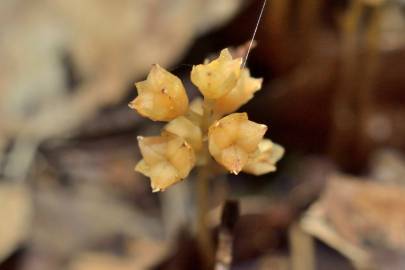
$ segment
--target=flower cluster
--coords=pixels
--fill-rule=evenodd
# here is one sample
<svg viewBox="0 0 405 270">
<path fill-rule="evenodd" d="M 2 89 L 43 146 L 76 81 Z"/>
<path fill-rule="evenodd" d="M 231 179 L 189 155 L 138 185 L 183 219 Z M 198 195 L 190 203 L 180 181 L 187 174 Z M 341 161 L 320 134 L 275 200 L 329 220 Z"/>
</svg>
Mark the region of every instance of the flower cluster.
<svg viewBox="0 0 405 270">
<path fill-rule="evenodd" d="M 284 149 L 268 139 L 262 139 L 268 127 L 249 120 L 246 113 L 233 113 L 252 98 L 255 92 L 261 88 L 262 80 L 251 77 L 248 68 L 241 68 L 242 58 L 234 59 L 228 50 L 224 48 L 217 59 L 207 63 L 194 66 L 191 72 L 191 81 L 203 95 L 204 100 L 199 98 L 190 103 L 183 85 L 180 79 L 158 65 L 153 66 L 146 80 L 135 84 L 139 95 L 128 105 L 143 116 L 147 117 L 154 121 L 163 121 L 168 122 L 159 136 L 149 137 L 138 137 L 138 142 L 143 159 L 136 165 L 135 170 L 151 178 L 151 186 L 153 191 L 162 191 L 188 176 L 193 167 L 197 165 L 206 165 L 210 160 L 209 154 L 226 169 L 232 173 L 237 174 L 242 171 L 256 175 L 259 175 L 274 171 L 276 162 L 283 156 Z"/>
</svg>

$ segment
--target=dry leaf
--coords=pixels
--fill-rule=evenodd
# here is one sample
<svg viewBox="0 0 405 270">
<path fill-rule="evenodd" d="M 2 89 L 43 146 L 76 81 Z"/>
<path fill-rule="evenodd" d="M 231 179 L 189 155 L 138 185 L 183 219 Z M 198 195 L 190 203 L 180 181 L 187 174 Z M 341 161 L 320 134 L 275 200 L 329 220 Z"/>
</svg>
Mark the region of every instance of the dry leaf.
<svg viewBox="0 0 405 270">
<path fill-rule="evenodd" d="M 405 254 L 405 212 L 405 189 L 401 186 L 382 184 L 357 178 L 342 176 L 333 176 L 329 182 L 319 201 L 313 205 L 304 217 L 302 223 L 306 231 L 324 241 L 352 260 L 357 265 L 370 264 L 372 259 L 374 264 L 382 253 L 392 250 L 399 254 Z"/>
</svg>

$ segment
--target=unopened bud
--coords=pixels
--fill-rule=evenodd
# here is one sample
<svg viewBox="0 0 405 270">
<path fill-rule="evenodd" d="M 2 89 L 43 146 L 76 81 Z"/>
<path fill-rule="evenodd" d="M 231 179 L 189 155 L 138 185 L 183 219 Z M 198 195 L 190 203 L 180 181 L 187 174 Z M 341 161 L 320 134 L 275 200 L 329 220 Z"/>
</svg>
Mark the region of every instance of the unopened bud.
<svg viewBox="0 0 405 270">
<path fill-rule="evenodd" d="M 262 79 L 258 79 L 251 77 L 248 69 L 244 69 L 234 88 L 226 94 L 215 101 L 214 111 L 221 115 L 234 112 L 247 102 L 253 97 L 254 93 L 260 89 L 262 84 Z"/>
<path fill-rule="evenodd" d="M 151 187 L 154 192 L 162 191 L 188 176 L 195 163 L 195 155 L 191 146 L 181 137 L 168 134 L 164 136 L 146 137 L 138 137 L 138 142 L 143 159 L 136 165 L 135 170 L 151 178 Z"/>
<path fill-rule="evenodd" d="M 257 150 L 255 154 L 249 161 L 243 169 L 243 171 L 251 174 L 258 175 L 262 175 L 271 172 L 276 171 L 276 164 L 283 156 L 285 151 L 283 147 L 279 145 L 274 143 L 268 139 L 263 139 L 259 144 Z"/>
<path fill-rule="evenodd" d="M 208 136 L 209 140 L 209 151 L 216 161 L 221 164 L 232 173 L 237 174 L 240 172 L 247 163 L 250 157 L 256 150 L 259 143 L 262 139 L 267 129 L 265 125 L 258 124 L 248 120 L 247 113 L 234 113 L 223 118 L 216 122 L 210 127 Z"/>
<path fill-rule="evenodd" d="M 169 122 L 164 128 L 164 130 L 173 134 L 175 134 L 181 137 L 187 141 L 193 148 L 196 152 L 200 151 L 202 147 L 202 132 L 200 128 L 200 127 L 195 124 L 189 119 L 183 116 L 181 116 Z"/>
<path fill-rule="evenodd" d="M 151 70 L 146 80 L 136 83 L 136 87 L 139 95 L 128 105 L 133 109 L 137 110 L 142 115 L 149 118 L 154 121 L 169 121 L 185 113 L 188 108 L 188 100 L 185 89 L 180 79 L 158 65 L 154 65 Z"/>
<path fill-rule="evenodd" d="M 235 86 L 238 79 L 240 75 L 241 67 L 240 69 L 242 58 L 233 59 L 227 48 L 221 51 L 221 52 L 219 57 L 211 62 L 206 64 L 201 64 L 193 67 L 191 74 L 191 80 L 198 88 L 205 98 L 210 99 L 216 99 L 226 94 Z"/>
</svg>

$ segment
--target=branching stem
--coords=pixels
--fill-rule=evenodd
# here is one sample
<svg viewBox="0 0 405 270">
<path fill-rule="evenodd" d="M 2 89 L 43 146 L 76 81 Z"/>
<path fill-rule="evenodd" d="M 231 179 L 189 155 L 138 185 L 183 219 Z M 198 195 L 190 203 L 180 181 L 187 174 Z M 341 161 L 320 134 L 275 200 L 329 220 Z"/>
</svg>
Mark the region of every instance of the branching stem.
<svg viewBox="0 0 405 270">
<path fill-rule="evenodd" d="M 216 120 L 212 110 L 213 104 L 212 100 L 204 99 L 203 110 L 202 128 L 204 144 L 203 151 L 201 154 L 204 161 L 204 165 L 198 167 L 197 176 L 197 187 L 196 185 L 197 193 L 197 237 L 200 251 L 207 266 L 212 264 L 213 260 L 213 246 L 207 221 L 207 218 L 209 210 L 208 196 L 209 192 L 209 182 L 212 175 L 212 161 L 210 155 L 209 155 L 207 139 L 209 126 Z"/>
</svg>

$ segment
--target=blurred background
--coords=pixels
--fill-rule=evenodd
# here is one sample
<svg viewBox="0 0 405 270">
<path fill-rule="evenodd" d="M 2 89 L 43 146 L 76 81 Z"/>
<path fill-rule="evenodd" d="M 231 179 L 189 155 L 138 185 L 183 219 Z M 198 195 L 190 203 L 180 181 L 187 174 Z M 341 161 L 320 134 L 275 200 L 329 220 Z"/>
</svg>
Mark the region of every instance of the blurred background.
<svg viewBox="0 0 405 270">
<path fill-rule="evenodd" d="M 182 78 L 192 96 L 197 93 L 189 81 L 190 67 L 228 47 L 237 48 L 251 38 L 263 1 L 221 0 L 69 0 L 0 0 L 0 269 L 31 270 L 54 270 L 202 269 L 194 235 L 195 197 L 193 176 L 163 193 L 152 193 L 149 180 L 132 169 L 140 157 L 135 136 L 157 134 L 162 125 L 140 117 L 126 105 L 137 95 L 133 83 L 145 78 L 152 64 L 157 63 Z M 405 269 L 405 1 L 398 0 L 269 0 L 256 37 L 257 46 L 249 56 L 248 65 L 254 77 L 264 77 L 263 87 L 251 102 L 240 110 L 249 112 L 251 120 L 269 125 L 268 137 L 285 147 L 286 155 L 279 164 L 277 172 L 259 177 L 245 175 L 229 176 L 212 181 L 210 196 L 210 223 L 215 237 L 222 205 L 226 198 L 238 199 L 240 206 L 240 216 L 232 236 L 234 241 L 232 269 L 310 270 L 323 269 Z"/>
</svg>

